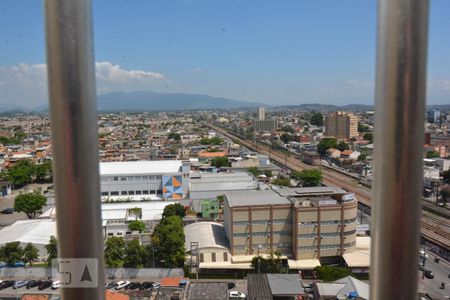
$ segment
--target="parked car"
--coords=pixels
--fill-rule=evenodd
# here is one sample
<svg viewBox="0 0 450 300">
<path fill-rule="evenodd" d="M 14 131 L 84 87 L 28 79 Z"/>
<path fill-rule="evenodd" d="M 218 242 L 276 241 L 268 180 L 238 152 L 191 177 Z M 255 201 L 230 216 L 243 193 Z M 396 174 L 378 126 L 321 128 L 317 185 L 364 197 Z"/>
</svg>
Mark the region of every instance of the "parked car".
<svg viewBox="0 0 450 300">
<path fill-rule="evenodd" d="M 33 288 L 38 286 L 43 282 L 40 280 L 30 280 L 32 281 L 28 281 L 26 285 L 27 290 L 28 289 Z"/>
<path fill-rule="evenodd" d="M 16 281 L 13 287 L 13 289 L 16 289 L 21 288 L 25 286 L 26 286 L 27 282 L 28 281 Z"/>
<path fill-rule="evenodd" d="M 42 281 L 38 288 L 38 290 L 44 290 L 50 287 L 51 287 L 52 283 L 52 281 L 48 280 L 46 281 Z"/>
<path fill-rule="evenodd" d="M 10 280 L 7 280 L 3 281 L 0 285 L 0 290 L 5 289 L 11 287 L 15 284 L 15 281 Z"/>
<path fill-rule="evenodd" d="M 112 289 L 116 287 L 117 285 L 117 283 L 113 282 L 108 282 L 105 286 L 106 289 Z"/>
<path fill-rule="evenodd" d="M 434 277 L 434 273 L 430 270 L 425 270 L 424 275 L 427 279 L 433 279 Z"/>
<path fill-rule="evenodd" d="M 141 290 L 145 290 L 152 289 L 152 286 L 153 282 L 143 282 L 140 287 L 139 289 Z"/>
<path fill-rule="evenodd" d="M 2 214 L 13 214 L 14 210 L 13 208 L 8 208 L 4 209 L 1 211 L 0 212 Z"/>
<path fill-rule="evenodd" d="M 138 282 L 131 282 L 126 288 L 130 290 L 134 290 L 140 288 L 141 284 Z"/>
<path fill-rule="evenodd" d="M 230 291 L 229 296 L 229 298 L 240 299 L 245 299 L 246 297 L 247 296 L 243 293 L 238 291 Z"/>
<path fill-rule="evenodd" d="M 55 290 L 59 288 L 61 286 L 61 282 L 58 280 L 56 281 L 54 281 L 51 285 L 51 289 Z"/>
<path fill-rule="evenodd" d="M 236 287 L 236 284 L 233 282 L 229 282 L 228 285 L 228 289 L 232 289 Z"/>
<path fill-rule="evenodd" d="M 130 281 L 122 281 L 124 280 L 117 282 L 117 286 L 114 288 L 117 290 L 119 290 L 127 287 L 130 283 Z"/>
<path fill-rule="evenodd" d="M 159 289 L 160 288 L 160 284 L 158 283 L 153 283 L 152 286 L 153 289 Z"/>
</svg>

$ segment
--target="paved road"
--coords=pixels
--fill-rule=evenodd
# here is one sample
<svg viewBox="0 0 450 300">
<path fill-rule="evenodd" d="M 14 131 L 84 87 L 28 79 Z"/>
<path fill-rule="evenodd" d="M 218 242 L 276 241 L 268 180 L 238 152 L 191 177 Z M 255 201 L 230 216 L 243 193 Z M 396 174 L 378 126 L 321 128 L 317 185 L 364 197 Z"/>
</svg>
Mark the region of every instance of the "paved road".
<svg viewBox="0 0 450 300">
<path fill-rule="evenodd" d="M 450 278 L 448 278 L 450 271 L 450 265 L 446 263 L 441 260 L 439 263 L 435 263 L 434 260 L 435 256 L 428 251 L 429 257 L 427 260 L 425 265 L 427 269 L 431 270 L 435 275 L 434 279 L 422 279 L 422 272 L 419 272 L 419 291 L 427 292 L 431 295 L 437 295 L 443 299 L 446 297 L 450 297 Z M 439 289 L 441 282 L 446 282 L 447 284 L 446 289 Z"/>
</svg>

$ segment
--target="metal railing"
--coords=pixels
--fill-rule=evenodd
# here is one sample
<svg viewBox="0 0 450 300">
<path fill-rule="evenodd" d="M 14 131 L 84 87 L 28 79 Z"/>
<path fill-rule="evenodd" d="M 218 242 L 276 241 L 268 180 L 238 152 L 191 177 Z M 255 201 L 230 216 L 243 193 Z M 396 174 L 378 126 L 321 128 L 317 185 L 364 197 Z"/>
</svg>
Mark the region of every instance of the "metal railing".
<svg viewBox="0 0 450 300">
<path fill-rule="evenodd" d="M 419 223 L 421 215 L 420 204 L 422 188 L 422 165 L 424 126 L 428 21 L 428 0 L 378 0 L 378 18 L 375 127 L 375 157 L 373 194 L 374 198 L 371 254 L 370 299 L 417 299 L 417 276 L 419 237 Z"/>
<path fill-rule="evenodd" d="M 374 192 L 374 223 L 371 264 L 371 299 L 415 299 L 417 290 L 417 276 L 420 208 L 423 126 L 424 122 L 428 15 L 428 0 L 379 0 L 378 35 L 376 90 L 376 112 Z M 57 220 L 60 257 L 77 258 L 97 258 L 99 265 L 99 289 L 63 289 L 63 299 L 104 299 L 104 282 L 99 190 L 97 135 L 91 4 L 91 0 L 69 0 L 63 1 L 45 0 L 48 73 L 54 156 L 55 187 L 58 211 Z"/>
</svg>

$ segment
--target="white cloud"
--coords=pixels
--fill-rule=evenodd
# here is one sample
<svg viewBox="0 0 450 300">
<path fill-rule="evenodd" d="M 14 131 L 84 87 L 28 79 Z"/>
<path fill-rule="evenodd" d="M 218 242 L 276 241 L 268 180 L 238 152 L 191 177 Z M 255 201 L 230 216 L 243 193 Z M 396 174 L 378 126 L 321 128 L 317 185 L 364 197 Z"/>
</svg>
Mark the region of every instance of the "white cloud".
<svg viewBox="0 0 450 300">
<path fill-rule="evenodd" d="M 142 81 L 153 80 L 160 80 L 165 79 L 164 75 L 160 73 L 154 72 L 148 72 L 140 70 L 128 70 L 122 69 L 119 65 L 115 65 L 110 62 L 105 61 L 101 62 L 96 62 L 96 74 L 97 80 L 102 80 L 116 82 L 114 81 L 124 82 L 122 81 L 138 80 Z"/>
<path fill-rule="evenodd" d="M 47 72 L 45 64 L 34 64 L 20 63 L 20 64 L 8 67 L 0 66 L 0 103 L 23 107 L 29 106 L 30 108 L 47 102 Z M 140 89 L 145 89 L 149 90 L 156 89 L 165 84 L 168 80 L 162 73 L 140 70 L 127 70 L 116 64 L 106 61 L 96 62 L 97 93 L 104 93 L 114 91 L 130 91 Z"/>
<path fill-rule="evenodd" d="M 204 69 L 200 67 L 196 67 L 194 70 L 194 72 L 202 72 L 203 70 Z"/>
</svg>

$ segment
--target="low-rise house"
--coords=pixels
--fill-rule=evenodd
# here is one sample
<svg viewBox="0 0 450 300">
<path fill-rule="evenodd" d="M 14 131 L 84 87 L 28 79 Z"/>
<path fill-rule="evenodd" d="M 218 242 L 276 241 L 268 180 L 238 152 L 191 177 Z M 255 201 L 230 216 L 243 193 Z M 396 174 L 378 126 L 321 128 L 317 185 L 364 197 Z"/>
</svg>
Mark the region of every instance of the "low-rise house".
<svg viewBox="0 0 450 300">
<path fill-rule="evenodd" d="M 326 154 L 328 157 L 335 158 L 339 158 L 341 155 L 341 151 L 337 149 L 333 148 L 329 148 L 326 152 Z"/>
</svg>

